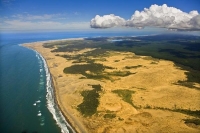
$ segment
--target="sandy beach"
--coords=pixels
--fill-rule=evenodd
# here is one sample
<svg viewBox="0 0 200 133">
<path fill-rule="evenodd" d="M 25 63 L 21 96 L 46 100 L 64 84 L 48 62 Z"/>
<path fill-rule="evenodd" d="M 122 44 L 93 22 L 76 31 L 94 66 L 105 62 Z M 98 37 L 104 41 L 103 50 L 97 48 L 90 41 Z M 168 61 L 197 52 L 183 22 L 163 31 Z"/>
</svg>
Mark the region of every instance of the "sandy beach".
<svg viewBox="0 0 200 133">
<path fill-rule="evenodd" d="M 49 68 L 51 75 L 51 79 L 52 77 L 54 91 L 55 95 L 55 99 L 59 108 L 60 108 L 60 110 L 69 124 L 72 126 L 76 133 L 77 132 L 87 132 L 87 131 L 83 125 L 79 122 L 79 120 L 72 115 L 74 113 L 69 111 L 71 110 L 68 110 L 68 108 L 64 108 L 61 101 L 60 102 L 60 98 L 58 91 L 59 91 L 58 86 L 58 82 L 56 82 L 57 77 L 56 79 L 55 73 L 52 73 L 52 69 L 51 68 L 53 67 L 49 67 L 54 62 L 50 62 L 51 56 L 55 56 L 54 55 L 50 55 L 47 53 L 46 53 L 47 51 L 42 50 L 42 45 L 47 42 L 54 42 L 59 40 L 50 40 L 48 41 L 42 41 L 31 43 L 27 43 L 22 45 L 22 46 L 35 50 L 41 54 L 44 58 L 46 61 Z M 79 38 L 73 39 L 75 38 L 71 38 L 69 39 L 62 39 L 62 41 L 69 40 L 81 40 L 84 38 Z M 60 39 L 59 41 L 61 41 Z M 50 54 L 50 51 L 49 52 Z"/>
<path fill-rule="evenodd" d="M 187 71 L 177 66 L 173 62 L 160 59 L 156 59 L 148 56 L 140 56 L 130 52 L 107 51 L 106 56 L 97 57 L 91 56 L 90 59 L 94 59 L 96 63 L 112 68 L 113 69 L 106 69 L 102 72 L 108 75 L 109 79 L 95 80 L 97 79 L 89 79 L 80 74 L 67 74 L 62 71 L 67 67 L 70 67 L 74 65 L 74 60 L 68 60 L 58 55 L 84 55 L 86 52 L 95 50 L 95 48 L 86 48 L 78 51 L 66 52 L 52 52 L 53 48 L 44 48 L 42 44 L 59 41 L 60 42 L 68 40 L 53 40 L 55 41 L 35 42 L 36 43 L 23 44 L 23 46 L 37 51 L 45 58 L 53 80 L 56 98 L 58 104 L 62 112 L 66 119 L 77 132 L 82 133 L 114 133 L 112 132 L 121 133 L 142 133 L 146 132 L 151 133 L 169 133 L 173 132 L 192 133 L 198 133 L 200 130 L 200 126 L 193 123 L 185 123 L 184 119 L 195 119 L 196 117 L 180 112 L 189 111 L 193 111 L 200 110 L 200 92 L 199 90 L 176 84 L 179 81 L 186 81 L 187 77 L 185 73 Z M 100 95 L 98 108 L 97 109 L 97 113 L 89 117 L 84 116 L 77 110 L 77 106 L 83 102 L 83 98 L 81 92 L 85 90 L 91 90 L 93 89 L 91 85 L 101 85 L 102 91 L 98 93 Z M 131 103 L 126 101 L 115 92 L 122 90 L 129 90 L 132 94 L 130 99 Z M 129 76 L 119 76 L 115 74 L 117 72 L 129 72 Z M 196 83 L 195 86 L 200 87 L 200 84 Z M 84 38 L 78 38 L 79 42 Z M 112 113 L 113 118 L 109 118 Z M 91 74 L 91 71 L 85 72 Z M 71 41 L 75 39 L 67 39 Z"/>
</svg>

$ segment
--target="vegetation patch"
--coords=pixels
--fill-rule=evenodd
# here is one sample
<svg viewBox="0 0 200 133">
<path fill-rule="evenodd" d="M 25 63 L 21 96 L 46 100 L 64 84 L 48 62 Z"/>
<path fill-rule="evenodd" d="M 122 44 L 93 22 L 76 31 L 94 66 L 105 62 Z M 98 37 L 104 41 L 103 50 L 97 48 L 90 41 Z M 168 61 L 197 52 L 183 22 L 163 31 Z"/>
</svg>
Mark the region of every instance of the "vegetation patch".
<svg viewBox="0 0 200 133">
<path fill-rule="evenodd" d="M 96 61 L 106 61 L 106 58 L 103 58 L 107 56 L 107 50 L 105 49 L 96 48 L 95 50 L 89 51 L 81 54 L 73 55 L 59 55 L 62 57 L 68 60 L 73 60 L 72 64 L 73 63 L 94 63 Z M 70 50 L 68 50 L 68 52 L 77 51 L 81 50 L 80 49 L 70 48 Z"/>
<path fill-rule="evenodd" d="M 103 62 L 107 61 L 106 58 L 100 58 L 102 57 L 94 59 L 95 61 L 99 61 Z"/>
<path fill-rule="evenodd" d="M 111 92 L 115 93 L 122 98 L 122 100 L 130 104 L 134 107 L 137 107 L 133 105 L 135 104 L 132 103 L 132 95 L 134 92 L 135 91 L 127 90 L 114 90 Z"/>
<path fill-rule="evenodd" d="M 120 117 L 118 119 L 119 121 L 123 121 L 124 119 Z"/>
<path fill-rule="evenodd" d="M 114 62 L 119 62 L 121 60 L 114 60 Z"/>
<path fill-rule="evenodd" d="M 187 124 L 191 124 L 200 125 L 200 119 L 194 119 L 196 118 L 192 119 L 184 119 L 186 125 Z"/>
<path fill-rule="evenodd" d="M 180 81 L 179 81 L 176 83 L 175 84 L 183 86 L 190 88 L 194 88 L 195 89 L 200 90 L 200 87 L 196 87 L 194 83 L 194 82 Z"/>
<path fill-rule="evenodd" d="M 143 108 L 146 109 L 153 109 L 166 110 L 174 112 L 176 112 L 188 115 L 200 118 L 200 110 L 197 110 L 183 109 L 178 108 L 172 109 L 160 107 L 153 107 L 149 105 L 147 105 Z"/>
<path fill-rule="evenodd" d="M 185 73 L 187 76 L 187 80 L 185 81 L 179 81 L 176 83 L 174 84 L 176 84 L 188 87 L 189 88 L 193 88 L 199 90 L 200 90 L 200 87 L 196 87 L 195 84 L 196 83 L 200 83 L 200 76 L 199 71 L 193 70 L 189 71 L 191 72 L 185 72 Z"/>
<path fill-rule="evenodd" d="M 86 74 L 87 76 L 86 71 L 89 71 L 93 73 L 98 73 L 102 72 L 105 68 L 102 64 L 95 63 L 92 63 L 88 64 L 81 64 L 73 65 L 69 67 L 66 67 L 63 71 L 64 73 L 69 74 L 81 74 L 86 76 Z"/>
<path fill-rule="evenodd" d="M 61 42 L 51 44 L 57 46 L 56 49 L 52 50 L 52 52 L 69 52 L 78 51 L 82 50 L 86 48 L 101 48 L 98 46 L 103 45 L 101 44 L 106 42 L 97 42 L 89 40 L 85 40 L 87 39 L 83 40 L 69 40 Z M 103 50 L 95 50 L 95 51 L 90 53 L 90 52 L 87 53 L 90 54 L 88 53 L 92 54 L 97 55 L 104 53 L 105 49 L 101 49 Z"/>
<path fill-rule="evenodd" d="M 73 65 L 69 67 L 66 67 L 63 71 L 64 73 L 69 74 L 81 74 L 87 78 L 92 79 L 113 79 L 109 76 L 123 76 L 121 77 L 132 75 L 130 74 L 135 74 L 128 71 L 118 71 L 108 72 L 104 72 L 105 69 L 114 69 L 114 68 L 107 66 L 101 65 L 103 64 L 95 63 L 91 62 L 90 64 L 79 64 Z"/>
<path fill-rule="evenodd" d="M 43 47 L 46 48 L 50 48 L 50 49 L 54 48 L 54 45 L 50 44 L 45 44 L 47 43 L 43 44 Z"/>
<path fill-rule="evenodd" d="M 109 66 L 105 66 L 106 69 L 117 69 Z"/>
<path fill-rule="evenodd" d="M 91 85 L 93 89 L 94 90 L 85 90 L 81 92 L 81 96 L 83 96 L 83 102 L 77 106 L 78 111 L 81 112 L 82 115 L 88 117 L 86 116 L 91 116 L 96 113 L 98 105 L 99 105 L 99 100 L 98 98 L 100 97 L 99 93 L 101 90 L 101 85 Z"/>
<path fill-rule="evenodd" d="M 135 66 L 125 66 L 125 69 L 129 69 L 142 67 L 142 65 L 139 65 Z"/>
<path fill-rule="evenodd" d="M 68 67 L 66 67 L 63 71 L 64 73 L 69 74 L 81 74 L 90 79 L 108 79 L 110 78 L 102 73 L 103 71 L 106 67 L 101 64 L 95 63 L 91 63 L 89 64 L 79 64 Z"/>
<path fill-rule="evenodd" d="M 131 71 L 112 71 L 114 72 L 109 72 L 108 75 L 115 76 L 119 76 L 123 77 L 128 76 L 132 74 L 136 74 L 134 73 L 129 72 Z"/>
<path fill-rule="evenodd" d="M 75 60 L 71 63 L 92 63 L 95 61 L 93 59 L 87 58 L 88 57 L 84 54 L 80 54 L 76 55 L 62 55 L 60 56 L 68 60 Z"/>
<path fill-rule="evenodd" d="M 158 62 L 152 62 L 149 64 L 158 64 Z"/>
<path fill-rule="evenodd" d="M 107 118 L 112 119 L 116 117 L 116 114 L 112 113 L 108 113 L 104 115 L 104 118 Z"/>
<path fill-rule="evenodd" d="M 150 56 L 147 56 L 142 59 L 148 60 L 152 60 L 156 62 L 160 61 L 159 60 L 159 59 L 154 58 Z"/>
<path fill-rule="evenodd" d="M 97 49 L 90 51 L 89 51 L 85 53 L 87 55 L 85 56 L 99 57 L 104 57 L 108 56 L 108 55 L 107 51 L 109 50 L 105 49 L 97 48 Z"/>
<path fill-rule="evenodd" d="M 181 113 L 186 114 L 192 116 L 194 116 L 200 118 L 200 110 L 196 110 L 184 109 L 173 109 L 175 110 L 170 110 L 172 111 Z"/>
</svg>

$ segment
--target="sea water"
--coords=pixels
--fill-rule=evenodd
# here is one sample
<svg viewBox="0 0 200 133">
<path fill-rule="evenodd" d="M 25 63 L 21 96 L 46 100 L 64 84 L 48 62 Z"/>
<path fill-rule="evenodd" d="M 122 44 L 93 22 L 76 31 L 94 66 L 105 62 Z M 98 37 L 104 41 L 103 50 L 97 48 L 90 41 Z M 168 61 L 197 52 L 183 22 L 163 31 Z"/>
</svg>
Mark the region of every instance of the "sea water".
<svg viewBox="0 0 200 133">
<path fill-rule="evenodd" d="M 98 32 L 99 33 L 89 32 L 45 32 L 41 33 L 1 33 L 0 36 L 0 133 L 48 133 L 73 132 L 70 127 L 65 120 L 54 101 L 53 96 L 54 95 L 53 90 L 51 83 L 51 78 L 46 63 L 44 59 L 40 54 L 33 50 L 20 46 L 20 44 L 33 42 L 60 39 L 70 38 L 89 37 L 95 37 L 128 36 L 132 36 L 145 35 L 150 33 L 136 32 L 122 32 L 118 33 Z"/>
</svg>

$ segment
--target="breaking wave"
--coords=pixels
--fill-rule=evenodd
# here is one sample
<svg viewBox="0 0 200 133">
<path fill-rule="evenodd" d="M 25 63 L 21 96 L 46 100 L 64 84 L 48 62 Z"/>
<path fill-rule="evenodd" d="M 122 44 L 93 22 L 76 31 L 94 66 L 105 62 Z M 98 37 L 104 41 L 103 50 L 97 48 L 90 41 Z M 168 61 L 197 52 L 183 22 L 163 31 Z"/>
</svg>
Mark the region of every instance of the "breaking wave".
<svg viewBox="0 0 200 133">
<path fill-rule="evenodd" d="M 47 103 L 47 107 L 49 111 L 50 111 L 53 116 L 53 117 L 56 121 L 56 124 L 61 128 L 61 132 L 64 133 L 69 133 L 69 127 L 73 133 L 75 133 L 75 131 L 73 129 L 65 119 L 65 118 L 62 114 L 55 100 L 55 98 L 54 89 L 52 85 L 53 85 L 50 72 L 49 71 L 47 64 L 45 60 L 38 52 L 34 50 L 36 52 L 36 56 L 37 58 L 41 58 L 43 62 L 44 66 L 44 68 L 46 75 L 46 89 L 47 93 L 46 95 Z M 37 115 L 39 116 L 42 114 L 40 113 Z M 36 103 L 39 102 L 41 101 L 36 101 Z M 41 70 L 40 71 L 41 73 Z"/>
</svg>

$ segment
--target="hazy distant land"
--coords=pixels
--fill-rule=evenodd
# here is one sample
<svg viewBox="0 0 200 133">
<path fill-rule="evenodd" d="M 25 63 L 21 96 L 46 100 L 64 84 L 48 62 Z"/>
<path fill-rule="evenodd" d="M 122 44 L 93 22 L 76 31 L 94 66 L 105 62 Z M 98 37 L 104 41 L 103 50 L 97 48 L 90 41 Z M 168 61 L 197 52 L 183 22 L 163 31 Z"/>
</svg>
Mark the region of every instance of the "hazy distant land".
<svg viewBox="0 0 200 133">
<path fill-rule="evenodd" d="M 111 133 L 140 132 L 192 132 L 196 133 L 200 131 L 200 37 L 183 35 L 156 35 L 154 36 L 128 37 L 112 37 L 108 38 L 104 37 L 53 41 L 45 42 L 38 42 L 24 45 L 27 47 L 37 50 L 46 60 L 54 81 L 56 97 L 58 103 L 62 111 L 68 120 L 76 130 L 78 132 L 86 132 L 97 133 L 107 132 Z"/>
</svg>

